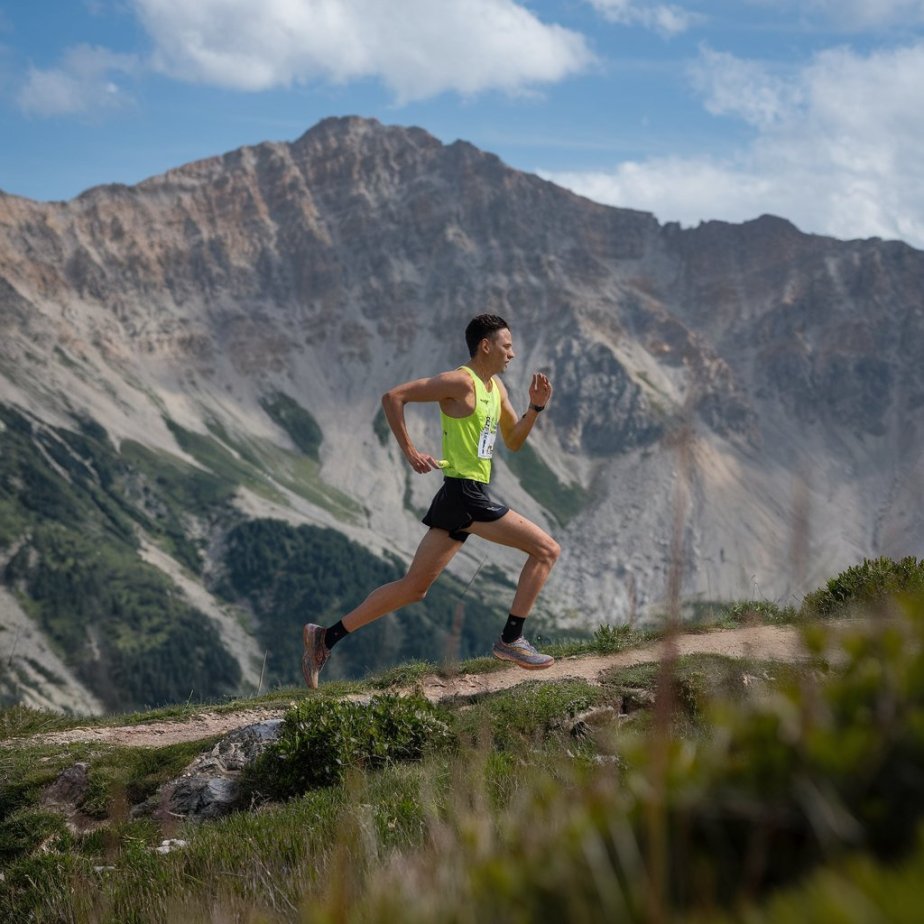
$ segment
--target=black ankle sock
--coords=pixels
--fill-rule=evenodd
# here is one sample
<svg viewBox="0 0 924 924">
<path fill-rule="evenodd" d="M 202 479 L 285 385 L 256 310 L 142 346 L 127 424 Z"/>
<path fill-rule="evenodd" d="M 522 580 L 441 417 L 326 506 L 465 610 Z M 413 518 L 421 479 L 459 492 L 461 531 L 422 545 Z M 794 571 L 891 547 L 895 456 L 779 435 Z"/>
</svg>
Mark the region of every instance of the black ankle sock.
<svg viewBox="0 0 924 924">
<path fill-rule="evenodd" d="M 338 642 L 348 634 L 348 630 L 344 626 L 341 619 L 337 623 L 327 628 L 325 632 L 325 646 L 330 650 Z"/>
<path fill-rule="evenodd" d="M 512 643 L 522 635 L 522 631 L 525 621 L 525 617 L 518 617 L 510 614 L 502 633 L 502 641 L 508 644 Z"/>
</svg>

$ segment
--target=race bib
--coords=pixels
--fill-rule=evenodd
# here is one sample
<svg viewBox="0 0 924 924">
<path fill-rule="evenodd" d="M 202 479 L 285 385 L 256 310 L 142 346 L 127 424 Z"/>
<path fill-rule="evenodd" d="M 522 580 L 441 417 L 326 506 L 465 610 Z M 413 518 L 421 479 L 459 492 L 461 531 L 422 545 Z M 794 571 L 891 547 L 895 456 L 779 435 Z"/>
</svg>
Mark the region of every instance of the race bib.
<svg viewBox="0 0 924 924">
<path fill-rule="evenodd" d="M 489 415 L 486 419 L 485 425 L 480 434 L 478 446 L 478 457 L 482 459 L 491 459 L 493 455 L 496 436 L 496 425 Z"/>
</svg>

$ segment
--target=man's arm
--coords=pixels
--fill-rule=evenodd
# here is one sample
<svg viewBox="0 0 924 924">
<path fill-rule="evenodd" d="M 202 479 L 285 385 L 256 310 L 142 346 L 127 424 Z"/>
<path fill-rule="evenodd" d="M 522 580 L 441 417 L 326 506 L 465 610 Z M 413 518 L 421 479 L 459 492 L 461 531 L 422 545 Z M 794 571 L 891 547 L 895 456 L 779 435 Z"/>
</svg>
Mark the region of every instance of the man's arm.
<svg viewBox="0 0 924 924">
<path fill-rule="evenodd" d="M 515 451 L 519 450 L 525 442 L 540 412 L 533 409 L 535 407 L 545 408 L 552 395 L 552 387 L 548 378 L 542 373 L 534 373 L 529 389 L 530 406 L 522 416 L 518 418 L 510 402 L 505 386 L 495 378 L 501 389 L 501 418 L 499 423 L 503 440 L 508 449 Z"/>
<path fill-rule="evenodd" d="M 401 450 L 414 470 L 420 474 L 439 469 L 438 461 L 432 456 L 418 451 L 411 440 L 406 427 L 404 407 L 409 402 L 465 402 L 473 387 L 470 377 L 464 372 L 454 370 L 436 376 L 407 382 L 396 386 L 383 395 L 381 401 L 384 413 Z"/>
</svg>

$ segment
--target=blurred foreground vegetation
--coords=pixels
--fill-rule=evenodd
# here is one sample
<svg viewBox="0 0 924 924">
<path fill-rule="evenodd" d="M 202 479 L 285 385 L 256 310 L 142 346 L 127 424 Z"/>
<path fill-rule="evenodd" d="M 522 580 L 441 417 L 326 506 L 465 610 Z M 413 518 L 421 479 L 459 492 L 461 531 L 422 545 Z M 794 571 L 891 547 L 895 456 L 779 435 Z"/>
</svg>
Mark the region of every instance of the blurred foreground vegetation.
<svg viewBox="0 0 924 924">
<path fill-rule="evenodd" d="M 79 743 L 56 749 L 23 742 L 0 755 L 0 919 L 7 921 L 450 921 L 690 921 L 817 922 L 920 921 L 924 892 L 924 597 L 864 579 L 887 573 L 918 575 L 924 563 L 876 560 L 830 581 L 820 596 L 854 618 L 804 621 L 805 658 L 792 664 L 701 655 L 612 670 L 599 683 L 529 681 L 503 693 L 437 706 L 420 699 L 381 695 L 370 683 L 368 705 L 340 701 L 336 686 L 298 695 L 279 742 L 248 774 L 250 809 L 197 827 L 133 816 L 128 808 L 182 768 L 194 746 L 134 751 Z M 90 763 L 91 796 L 76 829 L 40 801 L 45 787 L 77 759 Z M 182 837 L 186 845 L 164 856 L 152 849 L 165 837 Z M 7 726 L 28 726 L 28 715 L 5 715 Z"/>
</svg>

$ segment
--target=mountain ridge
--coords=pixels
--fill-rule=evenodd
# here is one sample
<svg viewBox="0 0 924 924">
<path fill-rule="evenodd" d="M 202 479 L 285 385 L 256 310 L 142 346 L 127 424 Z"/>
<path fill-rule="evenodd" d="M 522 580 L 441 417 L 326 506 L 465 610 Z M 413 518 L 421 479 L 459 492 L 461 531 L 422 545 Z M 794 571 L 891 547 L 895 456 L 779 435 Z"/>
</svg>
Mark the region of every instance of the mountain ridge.
<svg viewBox="0 0 924 924">
<path fill-rule="evenodd" d="M 511 167 L 461 140 L 446 146 L 424 131 L 345 116 L 322 121 L 292 142 L 266 142 L 185 165 L 132 186 L 97 186 L 65 204 L 0 198 L 0 399 L 41 426 L 75 430 L 84 418 L 101 425 L 115 454 L 161 452 L 232 487 L 234 515 L 333 528 L 377 556 L 410 557 L 421 533 L 416 511 L 425 508 L 436 482 L 410 476 L 395 446 L 377 432 L 378 396 L 394 382 L 439 372 L 464 360 L 461 330 L 473 314 L 492 311 L 509 319 L 518 355 L 507 378 L 515 406 L 523 405 L 529 371 L 548 369 L 556 394 L 524 454 L 496 459 L 497 494 L 554 532 L 565 550 L 541 603 L 549 620 L 563 628 L 638 617 L 665 607 L 672 573 L 680 567 L 683 597 L 692 603 L 760 594 L 784 602 L 864 555 L 921 553 L 922 437 L 913 415 L 924 399 L 924 255 L 904 244 L 807 236 L 784 219 L 766 215 L 741 225 L 710 221 L 691 229 L 659 224 L 651 214 L 602 206 Z M 205 571 L 194 579 L 214 599 L 224 533 L 213 512 L 177 519 L 176 534 L 202 543 Z M 519 555 L 468 544 L 452 570 L 464 584 L 490 560 L 507 581 L 516 579 Z M 282 407 L 323 434 L 316 461 L 301 456 Z M 433 416 L 412 407 L 408 418 L 415 441 L 437 452 Z M 176 555 L 138 519 L 142 539 Z M 505 591 L 489 584 L 477 592 L 490 601 Z M 9 504 L 18 503 L 16 483 L 7 480 Z M 150 497 L 160 496 L 154 475 L 145 482 Z M 687 504 L 680 533 L 675 512 Z"/>
</svg>

